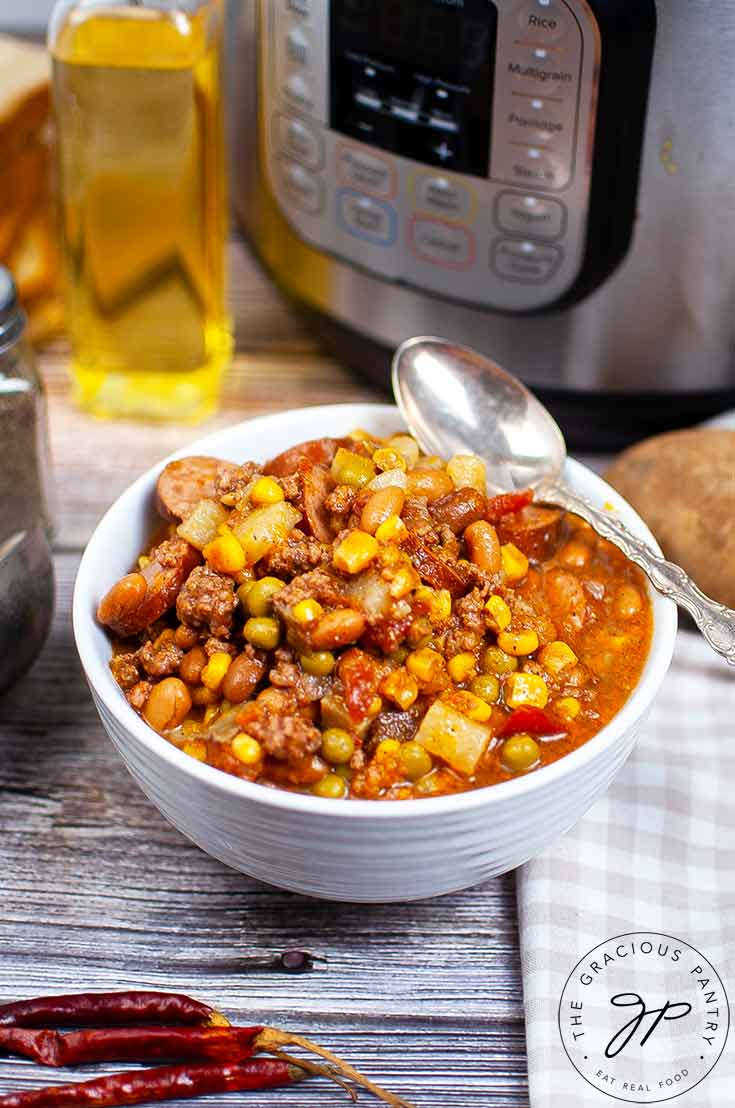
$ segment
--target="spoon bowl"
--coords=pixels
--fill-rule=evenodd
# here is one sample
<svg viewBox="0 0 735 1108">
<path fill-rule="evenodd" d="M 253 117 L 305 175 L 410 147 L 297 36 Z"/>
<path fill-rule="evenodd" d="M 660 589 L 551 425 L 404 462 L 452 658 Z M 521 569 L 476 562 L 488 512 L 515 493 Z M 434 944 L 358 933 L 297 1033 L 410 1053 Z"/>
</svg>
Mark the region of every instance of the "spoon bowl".
<svg viewBox="0 0 735 1108">
<path fill-rule="evenodd" d="M 547 410 L 521 382 L 488 358 L 467 347 L 428 335 L 407 340 L 396 349 L 391 370 L 395 400 L 410 430 L 426 452 L 447 457 L 457 453 L 474 452 L 487 463 L 489 482 L 496 492 L 532 488 L 538 500 L 555 505 L 584 518 L 601 535 L 616 545 L 647 574 L 655 589 L 687 609 L 710 646 L 735 667 L 735 612 L 706 596 L 681 567 L 665 560 L 634 534 L 610 511 L 603 511 L 570 488 L 562 479 L 567 453 L 563 434 Z"/>
</svg>

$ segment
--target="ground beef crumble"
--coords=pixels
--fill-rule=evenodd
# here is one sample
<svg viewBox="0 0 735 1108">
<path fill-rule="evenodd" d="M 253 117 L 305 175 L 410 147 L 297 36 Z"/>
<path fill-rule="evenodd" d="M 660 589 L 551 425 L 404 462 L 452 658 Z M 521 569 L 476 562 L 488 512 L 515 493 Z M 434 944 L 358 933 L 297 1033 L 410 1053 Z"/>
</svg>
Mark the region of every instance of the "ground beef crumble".
<svg viewBox="0 0 735 1108">
<path fill-rule="evenodd" d="M 184 651 L 171 639 L 166 639 L 157 646 L 152 642 L 147 642 L 138 650 L 136 657 L 142 667 L 149 676 L 158 678 L 168 676 L 177 673 L 179 665 L 184 655 Z"/>
<path fill-rule="evenodd" d="M 214 637 L 226 637 L 231 629 L 233 613 L 237 603 L 232 581 L 206 566 L 198 566 L 191 573 L 181 589 L 176 602 L 176 613 L 181 622 L 193 627 L 207 626 Z"/>
</svg>

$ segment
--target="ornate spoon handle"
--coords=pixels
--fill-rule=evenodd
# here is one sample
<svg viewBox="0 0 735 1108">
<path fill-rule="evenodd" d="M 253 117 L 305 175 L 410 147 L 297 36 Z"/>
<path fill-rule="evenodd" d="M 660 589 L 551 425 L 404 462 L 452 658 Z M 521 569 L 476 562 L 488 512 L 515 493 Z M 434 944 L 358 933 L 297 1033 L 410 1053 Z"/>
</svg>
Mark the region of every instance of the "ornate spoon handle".
<svg viewBox="0 0 735 1108">
<path fill-rule="evenodd" d="M 611 513 L 600 510 L 588 500 L 560 483 L 546 483 L 536 489 L 537 500 L 554 504 L 578 515 L 592 525 L 597 532 L 620 548 L 630 560 L 642 568 L 658 591 L 687 610 L 710 646 L 735 667 L 735 610 L 730 609 L 706 596 L 681 567 L 660 557 Z"/>
</svg>

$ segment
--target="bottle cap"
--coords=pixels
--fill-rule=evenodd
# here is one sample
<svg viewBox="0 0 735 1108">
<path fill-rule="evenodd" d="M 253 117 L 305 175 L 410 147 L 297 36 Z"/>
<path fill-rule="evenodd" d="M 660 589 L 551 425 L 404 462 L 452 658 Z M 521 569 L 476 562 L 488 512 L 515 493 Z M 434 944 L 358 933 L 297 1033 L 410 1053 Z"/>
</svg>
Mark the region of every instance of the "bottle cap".
<svg viewBox="0 0 735 1108">
<path fill-rule="evenodd" d="M 15 283 L 10 272 L 4 267 L 0 265 L 0 350 L 7 349 L 19 340 L 24 331 L 26 322 L 25 315 L 19 303 Z"/>
</svg>

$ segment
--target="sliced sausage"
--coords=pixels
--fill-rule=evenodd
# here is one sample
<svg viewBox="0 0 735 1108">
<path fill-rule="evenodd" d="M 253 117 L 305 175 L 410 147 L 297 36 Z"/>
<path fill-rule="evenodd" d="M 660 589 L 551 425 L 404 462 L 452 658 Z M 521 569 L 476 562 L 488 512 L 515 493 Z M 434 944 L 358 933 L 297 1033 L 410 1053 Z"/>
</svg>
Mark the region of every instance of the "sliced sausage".
<svg viewBox="0 0 735 1108">
<path fill-rule="evenodd" d="M 438 589 L 447 589 L 453 597 L 461 595 L 466 591 L 468 584 L 468 578 L 462 571 L 462 567 L 450 564 L 434 552 L 414 531 L 409 533 L 403 544 L 404 549 L 410 554 L 414 567 L 423 581 L 432 587 Z"/>
<path fill-rule="evenodd" d="M 188 516 L 200 500 L 215 497 L 217 477 L 228 470 L 236 471 L 240 468 L 235 464 L 204 456 L 192 456 L 171 462 L 164 469 L 158 479 L 156 491 L 157 509 L 166 520 L 179 521 Z"/>
<path fill-rule="evenodd" d="M 322 438 L 301 443 L 283 452 L 266 463 L 264 470 L 266 474 L 278 477 L 282 477 L 297 472 L 301 461 L 305 460 L 315 465 L 329 467 L 339 446 L 343 444 L 343 440 L 328 438 Z"/>
<path fill-rule="evenodd" d="M 139 572 L 129 574 L 113 586 L 99 604 L 97 615 L 100 622 L 122 637 L 126 637 L 140 632 L 161 617 L 175 602 L 180 590 L 190 573 L 202 560 L 199 552 L 182 539 L 177 537 L 162 543 L 152 551 L 150 562 Z"/>
<path fill-rule="evenodd" d="M 303 464 L 299 468 L 301 479 L 301 490 L 296 505 L 303 511 L 302 529 L 322 543 L 330 543 L 334 536 L 331 524 L 331 516 L 326 506 L 326 501 L 336 484 L 326 466 Z"/>
<path fill-rule="evenodd" d="M 471 524 L 484 519 L 486 508 L 486 498 L 473 488 L 467 487 L 455 490 L 435 501 L 428 508 L 435 522 L 448 526 L 456 534 L 461 533 Z"/>
<path fill-rule="evenodd" d="M 518 511 L 502 516 L 496 526 L 501 543 L 513 543 L 532 561 L 541 562 L 551 557 L 559 545 L 562 517 L 562 510 L 529 504 Z"/>
</svg>

